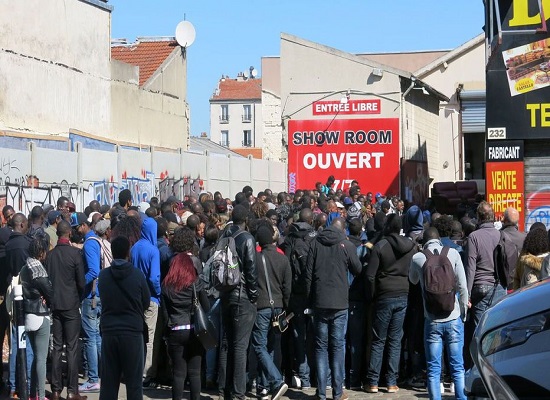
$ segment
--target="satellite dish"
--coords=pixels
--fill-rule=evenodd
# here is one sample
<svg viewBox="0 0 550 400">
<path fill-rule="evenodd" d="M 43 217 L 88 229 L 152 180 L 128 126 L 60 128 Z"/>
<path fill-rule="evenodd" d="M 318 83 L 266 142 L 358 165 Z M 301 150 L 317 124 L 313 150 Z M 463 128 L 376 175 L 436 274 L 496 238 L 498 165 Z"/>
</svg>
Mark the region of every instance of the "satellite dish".
<svg viewBox="0 0 550 400">
<path fill-rule="evenodd" d="M 251 75 L 254 79 L 257 75 L 257 71 L 254 67 L 252 70 L 251 68 Z"/>
<path fill-rule="evenodd" d="M 196 35 L 195 29 L 191 22 L 187 21 L 181 21 L 177 26 L 175 35 L 177 43 L 184 48 L 186 48 L 192 45 L 195 39 Z"/>
</svg>

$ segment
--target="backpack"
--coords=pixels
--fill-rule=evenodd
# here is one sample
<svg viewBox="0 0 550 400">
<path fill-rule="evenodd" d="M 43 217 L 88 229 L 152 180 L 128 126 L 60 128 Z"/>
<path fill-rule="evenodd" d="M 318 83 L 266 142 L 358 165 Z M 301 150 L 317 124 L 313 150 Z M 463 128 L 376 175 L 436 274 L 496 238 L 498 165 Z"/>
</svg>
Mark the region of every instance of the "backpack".
<svg viewBox="0 0 550 400">
<path fill-rule="evenodd" d="M 239 264 L 240 262 L 236 249 L 235 240 L 244 230 L 234 235 L 221 237 L 216 243 L 212 255 L 207 261 L 205 265 L 205 270 L 209 271 L 209 280 L 211 287 L 221 292 L 229 292 L 241 284 L 242 276 Z"/>
<path fill-rule="evenodd" d="M 424 289 L 424 296 L 426 308 L 429 313 L 438 317 L 446 317 L 454 310 L 455 304 L 455 275 L 453 267 L 448 257 L 449 247 L 444 246 L 440 254 L 433 253 L 428 249 L 423 249 L 423 254 L 427 257 L 423 267 Z"/>
<path fill-rule="evenodd" d="M 306 272 L 305 270 L 307 257 L 311 241 L 316 238 L 316 231 L 311 231 L 304 238 L 294 237 L 285 249 L 285 254 L 289 259 L 292 272 L 292 292 L 295 294 L 306 294 L 306 285 L 305 278 Z"/>
<path fill-rule="evenodd" d="M 505 288 L 511 287 L 514 274 L 515 266 L 519 256 L 519 250 L 504 231 L 500 231 L 500 236 L 499 241 L 493 252 L 493 256 L 495 279 Z"/>
</svg>

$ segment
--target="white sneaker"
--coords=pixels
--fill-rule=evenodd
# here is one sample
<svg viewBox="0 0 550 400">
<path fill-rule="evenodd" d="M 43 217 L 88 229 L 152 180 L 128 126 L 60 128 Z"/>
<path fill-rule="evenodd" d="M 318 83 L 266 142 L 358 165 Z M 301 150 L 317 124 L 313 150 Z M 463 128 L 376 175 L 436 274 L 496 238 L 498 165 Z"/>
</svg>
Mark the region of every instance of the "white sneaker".
<svg viewBox="0 0 550 400">
<path fill-rule="evenodd" d="M 292 387 L 295 388 L 301 388 L 301 379 L 297 376 L 293 376 L 292 379 Z"/>
<path fill-rule="evenodd" d="M 445 387 L 443 382 L 440 383 L 440 389 L 442 395 L 445 391 Z"/>
<path fill-rule="evenodd" d="M 450 385 L 449 392 L 454 394 L 455 392 L 455 387 L 454 382 L 451 382 Z"/>
</svg>

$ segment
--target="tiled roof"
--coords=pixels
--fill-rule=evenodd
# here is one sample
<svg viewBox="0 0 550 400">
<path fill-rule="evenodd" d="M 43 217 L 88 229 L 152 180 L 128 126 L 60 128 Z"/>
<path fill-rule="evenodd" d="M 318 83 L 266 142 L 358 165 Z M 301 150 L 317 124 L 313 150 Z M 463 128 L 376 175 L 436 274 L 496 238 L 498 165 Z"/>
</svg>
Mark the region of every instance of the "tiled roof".
<svg viewBox="0 0 550 400">
<path fill-rule="evenodd" d="M 250 154 L 253 158 L 258 159 L 262 159 L 263 155 L 263 153 L 262 148 L 261 148 L 242 147 L 244 148 L 231 148 L 232 151 L 241 155 L 247 158 Z"/>
<path fill-rule="evenodd" d="M 139 39 L 136 43 L 129 45 L 113 45 L 111 48 L 111 54 L 112 58 L 132 65 L 139 66 L 139 85 L 142 86 L 155 72 L 171 53 L 178 44 L 175 40 L 156 40 L 150 41 Z"/>
<path fill-rule="evenodd" d="M 241 79 L 233 79 L 225 78 L 219 81 L 219 92 L 218 92 L 212 96 L 211 100 L 215 101 L 218 100 L 249 100 L 256 99 L 261 100 L 261 78 L 243 80 Z"/>
</svg>

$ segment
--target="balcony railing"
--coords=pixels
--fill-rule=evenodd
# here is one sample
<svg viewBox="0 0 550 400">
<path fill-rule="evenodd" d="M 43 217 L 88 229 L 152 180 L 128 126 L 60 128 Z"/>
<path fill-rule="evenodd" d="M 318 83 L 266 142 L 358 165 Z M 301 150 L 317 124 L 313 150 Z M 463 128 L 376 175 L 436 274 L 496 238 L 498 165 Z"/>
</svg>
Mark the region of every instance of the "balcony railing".
<svg viewBox="0 0 550 400">
<path fill-rule="evenodd" d="M 252 145 L 251 141 L 242 141 L 242 146 L 245 147 L 252 147 Z"/>
<path fill-rule="evenodd" d="M 220 123 L 225 124 L 229 123 L 229 115 L 221 115 L 219 118 Z"/>
<path fill-rule="evenodd" d="M 220 145 L 225 147 L 229 147 L 229 141 L 227 140 L 221 140 L 219 143 Z"/>
<path fill-rule="evenodd" d="M 251 121 L 251 115 L 245 115 L 247 114 L 243 115 L 242 116 L 242 122 L 245 123 L 250 123 Z"/>
</svg>

